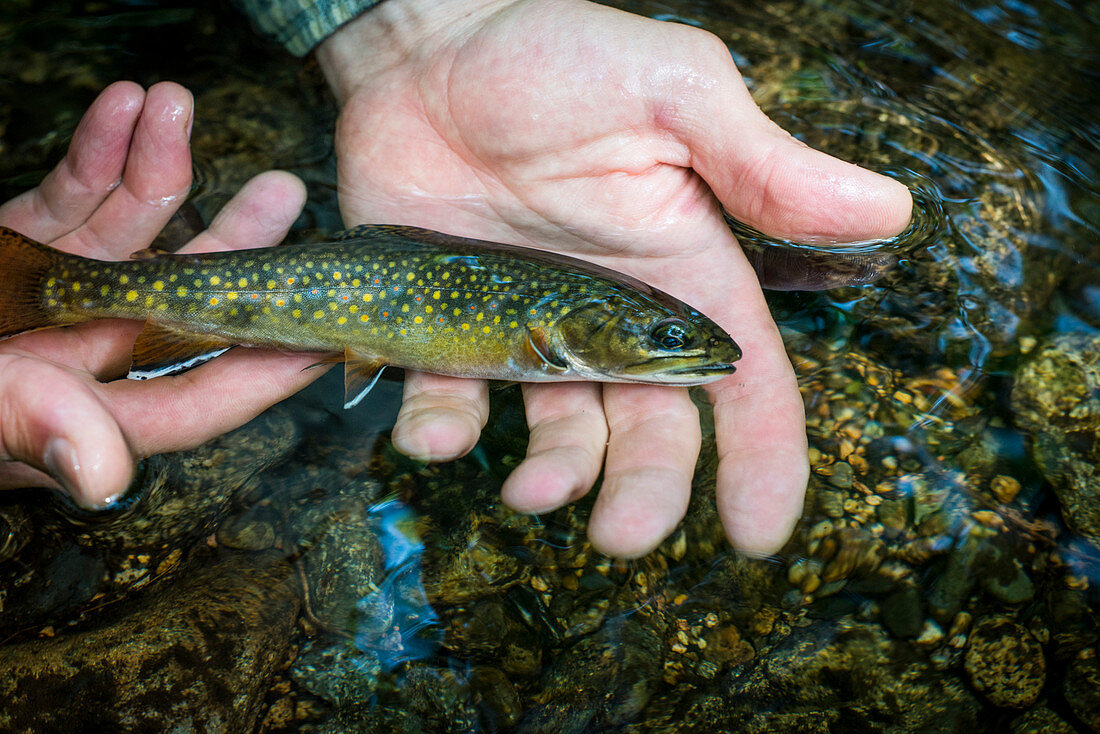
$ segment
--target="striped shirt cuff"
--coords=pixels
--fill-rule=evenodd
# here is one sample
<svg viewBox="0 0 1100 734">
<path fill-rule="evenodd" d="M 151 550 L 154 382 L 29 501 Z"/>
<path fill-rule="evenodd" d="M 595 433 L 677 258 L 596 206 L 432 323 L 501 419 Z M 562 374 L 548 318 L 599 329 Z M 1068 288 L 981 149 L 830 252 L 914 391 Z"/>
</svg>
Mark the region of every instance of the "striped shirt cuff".
<svg viewBox="0 0 1100 734">
<path fill-rule="evenodd" d="M 304 56 L 340 27 L 380 2 L 380 0 L 234 0 L 235 4 L 249 17 L 258 31 L 272 38 L 296 56 Z"/>
</svg>

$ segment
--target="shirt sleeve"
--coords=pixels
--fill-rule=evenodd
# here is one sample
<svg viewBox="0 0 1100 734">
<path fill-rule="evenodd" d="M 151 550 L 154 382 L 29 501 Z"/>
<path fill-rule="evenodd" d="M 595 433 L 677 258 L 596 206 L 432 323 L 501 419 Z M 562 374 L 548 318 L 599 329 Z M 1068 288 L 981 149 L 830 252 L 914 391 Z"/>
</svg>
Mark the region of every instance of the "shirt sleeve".
<svg viewBox="0 0 1100 734">
<path fill-rule="evenodd" d="M 234 0 L 234 4 L 248 16 L 258 31 L 272 38 L 296 56 L 304 56 L 340 27 L 380 2 L 380 0 Z"/>
</svg>

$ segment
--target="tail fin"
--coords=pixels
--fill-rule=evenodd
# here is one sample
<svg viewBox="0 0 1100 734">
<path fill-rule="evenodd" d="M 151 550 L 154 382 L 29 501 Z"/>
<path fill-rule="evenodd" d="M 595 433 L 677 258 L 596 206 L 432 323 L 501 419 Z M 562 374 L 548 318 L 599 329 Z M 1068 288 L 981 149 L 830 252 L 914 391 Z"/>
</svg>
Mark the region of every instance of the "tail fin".
<svg viewBox="0 0 1100 734">
<path fill-rule="evenodd" d="M 44 281 L 48 272 L 59 260 L 61 253 L 5 227 L 0 227 L 0 339 L 30 331 L 57 325 L 43 304 Z"/>
</svg>

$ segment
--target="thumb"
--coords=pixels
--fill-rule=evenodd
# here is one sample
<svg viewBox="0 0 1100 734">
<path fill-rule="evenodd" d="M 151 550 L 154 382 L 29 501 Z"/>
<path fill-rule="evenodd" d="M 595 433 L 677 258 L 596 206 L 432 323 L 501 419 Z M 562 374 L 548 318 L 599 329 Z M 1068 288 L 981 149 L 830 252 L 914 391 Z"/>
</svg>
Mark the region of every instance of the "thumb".
<svg viewBox="0 0 1100 734">
<path fill-rule="evenodd" d="M 90 386 L 61 367 L 28 357 L 6 356 L 0 364 L 0 449 L 4 458 L 26 464 L 0 467 L 0 487 L 7 488 L 55 484 L 68 493 L 78 505 L 87 509 L 98 509 L 108 506 L 127 489 L 133 475 L 133 460 L 130 450 L 115 421 Z M 42 473 L 53 479 L 50 483 Z"/>
<path fill-rule="evenodd" d="M 687 95 L 677 112 L 672 132 L 690 149 L 692 167 L 708 183 L 732 217 L 771 236 L 810 244 L 844 242 L 883 238 L 901 232 L 909 222 L 913 204 L 906 185 L 808 147 L 772 122 L 754 103 L 728 52 L 722 47 L 712 78 L 716 83 L 703 94 Z"/>
</svg>

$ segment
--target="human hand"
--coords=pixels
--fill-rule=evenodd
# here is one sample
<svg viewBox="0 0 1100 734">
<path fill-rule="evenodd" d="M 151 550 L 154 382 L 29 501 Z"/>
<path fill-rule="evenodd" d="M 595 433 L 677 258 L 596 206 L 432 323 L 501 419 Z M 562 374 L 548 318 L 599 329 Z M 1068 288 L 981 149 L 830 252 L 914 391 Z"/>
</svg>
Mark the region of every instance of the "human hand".
<svg viewBox="0 0 1100 734">
<path fill-rule="evenodd" d="M 66 490 L 80 506 L 104 507 L 129 486 L 136 457 L 193 447 L 239 425 L 316 378 L 320 370 L 303 371 L 317 356 L 236 349 L 209 363 L 181 375 L 144 382 L 126 380 L 132 345 L 142 325 L 131 321 L 105 320 L 24 334 L 0 343 L 0 489 L 45 485 Z M 134 83 L 118 82 L 103 91 L 86 113 L 74 135 L 66 158 L 34 189 L 0 206 L 0 223 L 61 250 L 106 260 L 124 259 L 150 243 L 188 194 L 191 178 L 189 140 L 193 110 L 191 95 L 177 84 L 160 83 L 145 91 Z M 220 212 L 208 229 L 186 245 L 186 251 L 208 251 L 272 245 L 282 240 L 304 202 L 304 186 L 290 174 L 273 172 L 254 177 Z"/>
<path fill-rule="evenodd" d="M 340 203 L 345 221 L 410 224 L 466 236 L 562 251 L 632 274 L 693 305 L 727 328 L 745 352 L 736 374 L 710 385 L 719 457 L 717 503 L 727 535 L 742 550 L 767 553 L 782 545 L 798 517 L 808 476 L 804 412 L 793 371 L 754 274 L 722 218 L 721 206 L 759 231 L 797 241 L 853 241 L 895 234 L 907 224 L 912 204 L 905 186 L 803 146 L 777 127 L 755 106 L 723 42 L 696 28 L 650 20 L 580 0 L 478 0 L 460 3 L 388 0 L 336 33 L 321 46 L 318 57 L 343 107 L 336 134 Z M 670 534 L 685 513 L 701 438 L 697 412 L 684 388 L 573 383 L 523 386 L 531 437 L 527 456 L 502 487 L 504 500 L 519 511 L 547 512 L 587 493 L 603 467 L 604 479 L 590 519 L 589 534 L 596 548 L 616 556 L 641 556 Z M 431 460 L 449 460 L 471 450 L 487 417 L 487 386 L 479 381 L 409 373 L 393 441 L 402 452 Z"/>
</svg>

